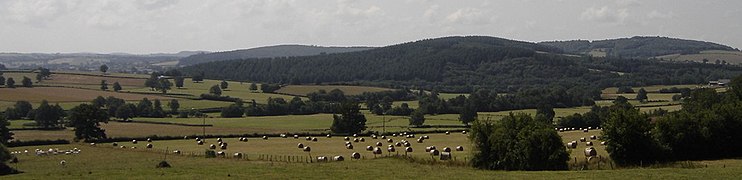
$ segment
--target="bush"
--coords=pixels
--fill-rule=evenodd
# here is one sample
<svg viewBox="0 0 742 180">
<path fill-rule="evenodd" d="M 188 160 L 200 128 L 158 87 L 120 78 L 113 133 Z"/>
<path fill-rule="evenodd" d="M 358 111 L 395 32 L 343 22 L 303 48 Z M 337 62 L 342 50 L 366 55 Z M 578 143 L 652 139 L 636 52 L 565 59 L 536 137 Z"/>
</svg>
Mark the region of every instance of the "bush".
<svg viewBox="0 0 742 180">
<path fill-rule="evenodd" d="M 564 170 L 568 168 L 569 155 L 566 150 L 561 138 L 551 126 L 543 122 L 535 120 L 529 115 L 523 113 L 511 114 L 499 121 L 480 120 L 474 121 L 471 131 L 470 139 L 474 144 L 474 154 L 471 162 L 474 167 L 485 169 L 514 170 Z"/>
</svg>

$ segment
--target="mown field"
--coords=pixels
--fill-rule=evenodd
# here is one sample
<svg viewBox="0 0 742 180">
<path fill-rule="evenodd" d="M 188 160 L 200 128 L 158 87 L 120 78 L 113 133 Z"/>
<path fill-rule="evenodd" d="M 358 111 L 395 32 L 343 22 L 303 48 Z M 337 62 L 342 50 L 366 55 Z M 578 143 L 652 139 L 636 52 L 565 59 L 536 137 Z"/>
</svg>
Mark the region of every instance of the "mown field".
<svg viewBox="0 0 742 180">
<path fill-rule="evenodd" d="M 318 92 L 320 90 L 324 90 L 328 92 L 335 89 L 338 89 L 344 92 L 345 95 L 357 95 L 361 94 L 365 92 L 374 92 L 389 91 L 394 89 L 374 87 L 360 86 L 353 86 L 331 85 L 289 85 L 282 87 L 275 92 L 283 94 L 289 94 L 299 96 L 305 96 L 310 93 L 314 92 Z"/>
</svg>

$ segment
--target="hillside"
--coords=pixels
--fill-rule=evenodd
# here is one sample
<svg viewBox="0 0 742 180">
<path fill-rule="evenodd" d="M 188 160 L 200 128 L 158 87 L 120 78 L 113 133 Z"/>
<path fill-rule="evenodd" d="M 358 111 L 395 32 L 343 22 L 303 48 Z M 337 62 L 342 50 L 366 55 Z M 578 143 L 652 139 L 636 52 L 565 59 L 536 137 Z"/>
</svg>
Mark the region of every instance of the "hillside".
<svg viewBox="0 0 742 180">
<path fill-rule="evenodd" d="M 538 44 L 552 46 L 562 49 L 566 53 L 584 55 L 588 54 L 597 57 L 602 57 L 606 56 L 613 57 L 636 58 L 649 58 L 659 56 L 674 54 L 697 54 L 703 51 L 712 50 L 735 51 L 735 49 L 731 47 L 715 43 L 691 40 L 680 39 L 664 37 L 645 37 L 635 36 L 637 37 L 591 41 L 583 40 L 561 41 L 542 42 Z"/>
<path fill-rule="evenodd" d="M 179 66 L 185 66 L 209 62 L 240 59 L 259 58 L 305 56 L 351 52 L 372 49 L 371 47 L 327 47 L 317 46 L 295 45 L 279 45 L 277 46 L 272 46 L 247 49 L 222 52 L 208 53 L 202 53 L 193 55 L 180 59 Z"/>
<path fill-rule="evenodd" d="M 203 73 L 207 78 L 218 79 L 247 80 L 271 83 L 299 84 L 320 83 L 344 83 L 354 85 L 367 85 L 396 88 L 409 87 L 448 92 L 468 92 L 477 87 L 494 89 L 499 92 L 514 92 L 522 88 L 537 88 L 561 86 L 567 89 L 579 90 L 583 86 L 602 88 L 621 85 L 637 86 L 659 84 L 686 84 L 703 83 L 709 79 L 726 78 L 742 73 L 742 68 L 737 67 L 697 63 L 673 63 L 643 60 L 629 61 L 613 58 L 596 58 L 565 56 L 562 51 L 554 47 L 493 37 L 471 36 L 473 37 L 449 37 L 417 41 L 357 52 L 316 56 L 237 60 L 206 63 L 183 68 L 184 72 L 193 75 Z"/>
</svg>

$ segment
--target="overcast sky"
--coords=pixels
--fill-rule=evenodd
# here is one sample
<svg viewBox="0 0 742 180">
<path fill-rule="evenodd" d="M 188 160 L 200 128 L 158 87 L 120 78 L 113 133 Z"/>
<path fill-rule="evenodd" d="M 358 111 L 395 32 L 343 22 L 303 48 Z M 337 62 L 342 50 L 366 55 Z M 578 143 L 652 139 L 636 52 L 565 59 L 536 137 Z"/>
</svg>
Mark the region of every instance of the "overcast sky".
<svg viewBox="0 0 742 180">
<path fill-rule="evenodd" d="M 234 1 L 194 0 L 0 0 L 0 52 L 93 52 L 104 53 L 117 52 L 140 53 L 173 52 L 188 50 L 220 51 L 280 44 L 299 44 L 333 46 L 381 46 L 428 38 L 456 35 L 486 35 L 533 42 L 551 40 L 586 39 L 593 40 L 641 35 L 650 36 L 665 36 L 717 42 L 742 49 L 742 1 L 738 0 L 490 0 L 242 0 Z"/>
</svg>

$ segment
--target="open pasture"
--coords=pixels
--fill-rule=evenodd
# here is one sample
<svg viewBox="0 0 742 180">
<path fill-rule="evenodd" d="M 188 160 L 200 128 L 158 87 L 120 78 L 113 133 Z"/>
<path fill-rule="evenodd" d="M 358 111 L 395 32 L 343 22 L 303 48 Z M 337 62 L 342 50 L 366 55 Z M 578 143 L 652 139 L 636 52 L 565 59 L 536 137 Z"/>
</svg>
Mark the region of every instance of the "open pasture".
<svg viewBox="0 0 742 180">
<path fill-rule="evenodd" d="M 344 92 L 345 95 L 357 95 L 361 94 L 365 92 L 373 92 L 390 91 L 394 89 L 376 87 L 360 86 L 353 86 L 331 85 L 290 85 L 282 87 L 276 91 L 277 93 L 288 94 L 299 96 L 305 96 L 310 93 L 314 92 L 318 92 L 320 90 L 324 90 L 328 92 L 335 89 L 338 89 Z"/>
<path fill-rule="evenodd" d="M 110 91 L 106 91 L 82 89 L 73 88 L 51 87 L 44 87 L 22 88 L 0 88 L 0 101 L 9 101 L 11 102 L 25 100 L 23 101 L 40 102 L 44 100 L 51 102 L 88 102 L 94 99 L 98 96 L 108 97 L 109 95 L 127 100 L 140 100 L 144 98 L 147 98 L 151 100 L 156 99 L 171 99 L 173 98 L 153 95 L 149 95 L 125 93 L 118 93 Z"/>
<path fill-rule="evenodd" d="M 106 75 L 106 76 L 91 74 L 82 74 L 56 73 L 52 73 L 51 77 L 47 79 L 41 81 L 41 85 L 67 86 L 72 87 L 82 87 L 86 85 L 95 85 L 96 89 L 101 86 L 100 85 L 101 80 L 106 80 L 110 87 L 113 83 L 118 82 L 123 86 L 136 87 L 143 87 L 145 82 L 146 78 L 135 77 L 121 76 Z M 19 84 L 23 76 L 33 79 L 35 84 L 37 83 L 35 79 L 37 73 L 31 73 L 9 72 L 2 75 L 7 78 L 12 77 Z"/>
</svg>

